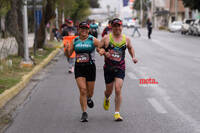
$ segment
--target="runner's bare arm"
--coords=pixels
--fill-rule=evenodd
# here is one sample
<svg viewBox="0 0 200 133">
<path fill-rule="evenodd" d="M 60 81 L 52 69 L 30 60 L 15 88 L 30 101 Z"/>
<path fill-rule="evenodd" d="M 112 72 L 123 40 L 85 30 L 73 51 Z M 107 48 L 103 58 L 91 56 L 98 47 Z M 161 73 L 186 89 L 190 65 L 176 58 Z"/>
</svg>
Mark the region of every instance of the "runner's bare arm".
<svg viewBox="0 0 200 133">
<path fill-rule="evenodd" d="M 65 49 L 66 47 L 66 56 L 69 57 L 71 56 L 74 50 L 74 43 L 73 40 L 71 46 L 70 44 L 66 44 Z"/>
<path fill-rule="evenodd" d="M 102 45 L 100 41 L 98 39 L 94 38 L 94 44 L 96 48 L 98 53 L 102 56 L 105 52 L 106 51 L 102 48 L 101 44 Z"/>
<path fill-rule="evenodd" d="M 105 48 L 104 49 L 108 47 L 109 43 L 109 35 L 106 35 L 102 38 L 101 43 L 101 48 Z M 104 55 L 105 57 L 109 57 L 110 56 L 109 52 L 106 52 L 105 50 Z"/>
<path fill-rule="evenodd" d="M 135 52 L 133 47 L 132 46 L 130 39 L 127 37 L 126 39 L 127 43 L 127 46 L 129 53 L 131 56 L 134 63 L 137 63 L 138 61 L 135 57 Z"/>
</svg>

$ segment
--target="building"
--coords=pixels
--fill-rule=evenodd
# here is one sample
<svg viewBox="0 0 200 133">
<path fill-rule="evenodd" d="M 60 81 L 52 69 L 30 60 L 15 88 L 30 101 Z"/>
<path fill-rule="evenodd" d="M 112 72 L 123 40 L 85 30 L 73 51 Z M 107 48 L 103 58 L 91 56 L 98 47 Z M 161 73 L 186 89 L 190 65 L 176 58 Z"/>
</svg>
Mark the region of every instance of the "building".
<svg viewBox="0 0 200 133">
<path fill-rule="evenodd" d="M 154 0 L 153 6 L 154 6 L 153 14 L 154 18 L 154 27 L 156 28 L 163 27 L 167 27 L 168 25 L 169 16 L 170 12 L 169 11 L 166 7 L 166 4 L 167 0 Z"/>
<path fill-rule="evenodd" d="M 183 2 L 182 0 L 177 0 L 177 6 L 175 5 L 176 0 L 153 0 L 155 1 L 154 10 L 154 22 L 155 28 L 164 27 L 168 27 L 169 24 L 176 20 L 177 21 L 182 21 L 186 18 L 192 18 L 192 11 L 191 11 L 187 8 L 184 7 Z M 175 10 L 176 12 L 176 8 L 177 8 L 177 18 L 175 17 L 176 15 Z"/>
<path fill-rule="evenodd" d="M 192 12 L 188 9 L 184 7 L 183 2 L 182 0 L 177 0 L 177 7 L 175 6 L 175 2 L 176 0 L 166 0 L 166 8 L 169 12 L 169 23 L 170 23 L 176 20 L 177 21 L 183 21 L 186 17 L 186 13 L 187 9 L 189 12 L 189 16 L 187 17 L 191 18 L 192 16 Z M 177 18 L 175 18 L 175 13 L 176 9 L 174 8 L 177 8 L 177 14 Z"/>
</svg>

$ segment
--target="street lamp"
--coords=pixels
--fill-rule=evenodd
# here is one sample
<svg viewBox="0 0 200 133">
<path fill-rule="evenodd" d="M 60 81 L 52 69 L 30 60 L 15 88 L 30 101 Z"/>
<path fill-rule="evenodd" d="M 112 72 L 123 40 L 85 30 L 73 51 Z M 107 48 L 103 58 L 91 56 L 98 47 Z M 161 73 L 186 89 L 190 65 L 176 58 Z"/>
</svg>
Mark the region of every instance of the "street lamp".
<svg viewBox="0 0 200 133">
<path fill-rule="evenodd" d="M 33 64 L 34 63 L 30 60 L 29 55 L 28 39 L 28 26 L 27 11 L 27 0 L 24 0 L 23 13 L 23 32 L 24 46 L 24 60 L 22 61 L 21 66 L 26 67 L 31 67 Z"/>
<path fill-rule="evenodd" d="M 108 18 L 110 18 L 110 5 L 107 5 L 108 14 Z"/>
<path fill-rule="evenodd" d="M 140 0 L 140 20 L 142 26 L 143 14 L 143 2 L 144 1 Z"/>
</svg>

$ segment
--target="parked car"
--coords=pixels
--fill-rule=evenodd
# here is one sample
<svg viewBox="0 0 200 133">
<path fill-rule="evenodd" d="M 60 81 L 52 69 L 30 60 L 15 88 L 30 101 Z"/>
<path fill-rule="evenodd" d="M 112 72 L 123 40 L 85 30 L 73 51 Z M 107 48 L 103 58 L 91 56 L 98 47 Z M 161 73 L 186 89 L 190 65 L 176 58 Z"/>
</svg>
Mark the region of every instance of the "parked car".
<svg viewBox="0 0 200 133">
<path fill-rule="evenodd" d="M 177 32 L 181 31 L 182 23 L 181 21 L 175 21 L 169 25 L 169 31 L 173 32 Z"/>
<path fill-rule="evenodd" d="M 185 19 L 182 25 L 181 30 L 182 35 L 183 34 L 187 34 L 189 31 L 190 23 L 196 21 L 193 19 Z"/>
<path fill-rule="evenodd" d="M 196 33 L 196 29 L 194 23 L 195 25 L 194 21 L 191 21 L 188 32 L 189 35 L 195 35 Z"/>
<path fill-rule="evenodd" d="M 194 25 L 194 33 L 193 31 L 194 35 L 200 35 L 200 19 L 196 19 L 198 20 L 195 20 Z"/>
</svg>

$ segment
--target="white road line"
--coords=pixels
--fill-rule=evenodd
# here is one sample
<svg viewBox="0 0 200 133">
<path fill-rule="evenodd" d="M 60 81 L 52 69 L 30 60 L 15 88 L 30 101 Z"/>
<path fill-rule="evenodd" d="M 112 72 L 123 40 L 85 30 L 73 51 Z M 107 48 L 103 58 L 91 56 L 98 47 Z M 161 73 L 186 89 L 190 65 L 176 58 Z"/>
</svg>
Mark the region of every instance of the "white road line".
<svg viewBox="0 0 200 133">
<path fill-rule="evenodd" d="M 158 113 L 162 114 L 166 114 L 167 112 L 163 106 L 154 98 L 148 98 L 148 101 Z"/>
<path fill-rule="evenodd" d="M 162 47 L 163 48 L 168 50 L 176 54 L 178 54 L 186 56 L 195 57 L 199 57 L 199 53 L 198 55 L 193 52 L 193 53 L 186 51 L 182 51 L 184 50 L 177 49 L 172 46 L 168 45 L 166 42 L 155 39 L 151 40 L 156 44 Z"/>
<path fill-rule="evenodd" d="M 130 77 L 128 78 L 134 79 L 138 79 L 135 74 L 131 73 L 133 72 L 129 72 L 126 74 Z"/>
<path fill-rule="evenodd" d="M 200 61 L 200 57 L 195 57 L 194 60 L 199 62 Z"/>
<path fill-rule="evenodd" d="M 150 86 L 150 88 L 160 96 L 162 97 L 166 105 L 168 106 L 179 115 L 191 124 L 194 128 L 196 132 L 200 133 L 200 123 L 188 114 L 187 114 L 182 110 L 177 107 L 170 99 L 171 99 L 169 95 L 167 93 L 165 89 L 159 86 L 154 87 Z M 193 57 L 194 57 L 193 60 L 199 62 L 200 60 L 200 56 L 198 55 L 191 55 L 191 53 L 186 53 L 181 51 L 177 51 L 175 50 L 171 47 L 166 47 L 169 45 L 163 45 L 167 43 L 166 42 L 162 42 L 158 40 L 154 39 L 150 40 L 150 41 L 154 42 L 154 43 L 159 45 L 163 44 L 162 47 L 163 48 L 170 50 L 172 52 Z M 164 107 L 154 98 L 148 98 L 147 100 L 158 113 L 164 114 L 168 113 Z M 143 78 L 148 76 L 147 73 L 146 74 L 143 69 L 141 72 L 141 69 L 137 67 L 137 68 L 131 65 L 129 67 L 136 72 L 138 76 Z M 130 56 L 126 56 L 128 57 L 129 64 L 131 60 Z M 142 39 L 145 39 L 143 36 Z"/>
<path fill-rule="evenodd" d="M 185 113 L 180 109 L 171 101 L 169 97 L 164 97 L 164 99 L 165 103 L 169 106 L 181 116 L 183 117 L 181 118 L 183 118 L 189 122 L 194 128 L 196 132 L 200 133 L 200 125 L 198 121 L 193 118 L 189 115 Z"/>
</svg>

